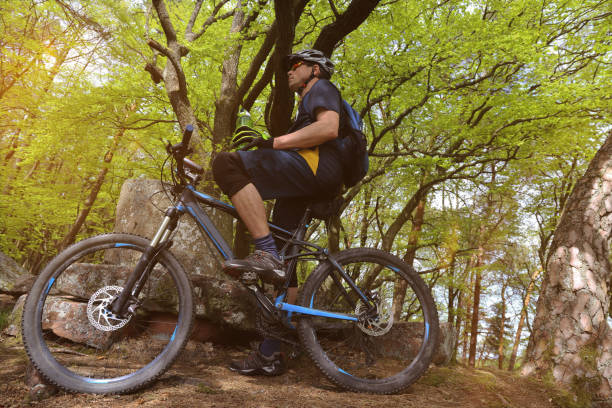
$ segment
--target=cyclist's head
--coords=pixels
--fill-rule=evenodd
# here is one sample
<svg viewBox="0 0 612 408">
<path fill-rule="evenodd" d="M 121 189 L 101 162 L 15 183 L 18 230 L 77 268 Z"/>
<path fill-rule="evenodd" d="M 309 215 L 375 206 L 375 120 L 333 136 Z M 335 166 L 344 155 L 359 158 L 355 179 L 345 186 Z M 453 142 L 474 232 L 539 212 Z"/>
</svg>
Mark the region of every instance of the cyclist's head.
<svg viewBox="0 0 612 408">
<path fill-rule="evenodd" d="M 311 65 L 318 64 L 320 73 L 319 78 L 330 79 L 334 71 L 334 65 L 329 58 L 328 58 L 320 51 L 312 49 L 307 49 L 288 55 L 286 58 L 286 62 L 287 70 L 290 70 L 297 63 L 302 61 Z"/>
</svg>

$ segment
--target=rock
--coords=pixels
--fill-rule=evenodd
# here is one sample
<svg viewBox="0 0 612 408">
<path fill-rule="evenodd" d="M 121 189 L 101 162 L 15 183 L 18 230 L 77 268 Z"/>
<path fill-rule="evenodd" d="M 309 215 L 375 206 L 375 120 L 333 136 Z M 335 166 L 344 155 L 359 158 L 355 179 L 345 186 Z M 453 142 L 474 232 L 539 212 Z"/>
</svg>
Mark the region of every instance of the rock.
<svg viewBox="0 0 612 408">
<path fill-rule="evenodd" d="M 12 296 L 4 294 L 0 294 L 0 311 L 12 310 L 16 302 L 15 298 Z"/>
<path fill-rule="evenodd" d="M 28 293 L 38 276 L 32 275 L 27 274 L 20 277 L 15 281 L 12 289 L 10 293 L 16 296 L 18 296 Z"/>
<path fill-rule="evenodd" d="M 90 296 L 102 287 L 112 285 L 123 285 L 133 268 L 123 265 L 77 263 L 72 265 L 62 273 L 51 290 L 51 295 L 67 295 L 89 301 Z M 158 273 L 154 270 L 149 277 L 146 289 L 148 294 L 142 306 L 145 311 L 173 312 L 177 303 L 176 293 L 170 276 L 166 273 Z M 167 290 L 171 285 L 174 290 Z"/>
<path fill-rule="evenodd" d="M 0 253 L 0 292 L 11 292 L 15 284 L 15 281 L 22 276 L 28 273 L 20 266 L 10 257 L 1 252 Z"/>
<path fill-rule="evenodd" d="M 40 383 L 42 384 L 37 384 L 30 388 L 29 394 L 32 401 L 41 401 L 50 397 L 57 393 L 57 388 L 52 385 L 48 384 L 44 384 Z"/>
<path fill-rule="evenodd" d="M 26 295 L 22 295 L 18 300 L 14 306 L 11 315 L 10 315 L 7 327 L 4 329 L 3 333 L 7 334 L 7 335 L 20 338 L 21 334 L 21 319 L 23 308 L 25 301 Z"/>
<path fill-rule="evenodd" d="M 33 365 L 29 362 L 26 368 L 26 385 L 30 387 L 29 394 L 32 401 L 40 401 L 56 394 L 58 390 L 58 388 L 47 381 L 44 378 Z"/>
<path fill-rule="evenodd" d="M 451 360 L 454 347 L 457 341 L 457 333 L 454 328 L 451 324 L 445 322 L 439 324 L 440 331 L 439 336 L 440 336 L 438 346 L 433 359 L 433 363 L 439 365 L 445 365 L 449 364 Z"/>
<path fill-rule="evenodd" d="M 110 345 L 112 332 L 105 332 L 98 330 L 90 324 L 87 315 L 87 303 L 79 302 L 59 296 L 54 296 L 48 295 L 42 321 L 43 330 L 51 330 L 56 335 L 81 344 L 85 344 L 93 347 L 103 349 Z M 20 326 L 22 313 L 26 295 L 22 295 L 19 299 L 12 312 L 8 327 L 5 329 L 5 333 L 11 336 L 20 336 L 21 330 Z"/>
<path fill-rule="evenodd" d="M 94 348 L 105 349 L 112 343 L 111 332 L 106 332 L 96 329 L 89 321 L 87 314 L 87 304 L 70 300 L 60 297 L 48 296 L 45 309 L 43 314 L 42 325 L 43 330 L 50 330 L 58 336 L 81 344 L 85 344 Z"/>
<path fill-rule="evenodd" d="M 418 352 L 421 345 L 424 333 L 424 328 L 421 323 L 407 322 L 395 322 L 389 332 L 383 336 L 373 338 L 374 343 L 377 351 L 381 356 L 410 360 L 414 358 Z M 456 340 L 455 332 L 448 323 L 440 323 L 440 331 L 439 342 L 433 357 L 432 362 L 438 365 L 445 365 L 449 363 L 452 355 L 453 345 Z"/>
<path fill-rule="evenodd" d="M 251 295 L 245 287 L 237 281 L 224 280 L 207 276 L 197 275 L 192 277 L 192 282 L 194 286 L 194 295 L 196 316 L 207 319 L 214 323 L 225 325 L 242 330 L 253 330 L 254 326 L 256 310 L 252 302 Z"/>
</svg>

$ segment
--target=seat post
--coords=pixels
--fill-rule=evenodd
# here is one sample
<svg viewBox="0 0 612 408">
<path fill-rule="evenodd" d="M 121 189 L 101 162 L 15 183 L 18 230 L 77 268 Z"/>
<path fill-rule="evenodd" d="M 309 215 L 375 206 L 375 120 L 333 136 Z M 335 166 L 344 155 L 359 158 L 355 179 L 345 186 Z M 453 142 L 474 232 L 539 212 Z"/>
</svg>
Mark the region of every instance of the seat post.
<svg viewBox="0 0 612 408">
<path fill-rule="evenodd" d="M 293 234 L 292 239 L 299 240 L 303 240 L 304 237 L 308 228 L 309 224 L 312 219 L 312 209 L 308 206 L 297 228 Z M 297 258 L 290 260 L 287 268 L 288 278 L 285 283 L 284 287 L 285 292 L 289 286 L 291 279 L 296 272 Z M 299 252 L 299 247 L 296 245 L 292 245 L 288 250 L 288 256 L 295 255 Z"/>
</svg>

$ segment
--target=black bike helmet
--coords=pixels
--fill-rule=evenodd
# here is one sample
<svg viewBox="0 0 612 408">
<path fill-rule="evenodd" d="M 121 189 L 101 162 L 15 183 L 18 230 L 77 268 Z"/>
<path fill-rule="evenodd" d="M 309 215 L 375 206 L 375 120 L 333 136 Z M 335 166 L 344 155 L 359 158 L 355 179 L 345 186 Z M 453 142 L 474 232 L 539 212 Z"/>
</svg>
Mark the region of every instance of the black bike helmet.
<svg viewBox="0 0 612 408">
<path fill-rule="evenodd" d="M 306 49 L 293 54 L 291 54 L 286 57 L 287 69 L 290 69 L 293 64 L 299 61 L 305 61 L 318 64 L 320 67 L 321 71 L 325 72 L 330 79 L 333 74 L 334 70 L 334 65 L 329 58 L 328 58 L 320 51 L 312 49 Z"/>
</svg>

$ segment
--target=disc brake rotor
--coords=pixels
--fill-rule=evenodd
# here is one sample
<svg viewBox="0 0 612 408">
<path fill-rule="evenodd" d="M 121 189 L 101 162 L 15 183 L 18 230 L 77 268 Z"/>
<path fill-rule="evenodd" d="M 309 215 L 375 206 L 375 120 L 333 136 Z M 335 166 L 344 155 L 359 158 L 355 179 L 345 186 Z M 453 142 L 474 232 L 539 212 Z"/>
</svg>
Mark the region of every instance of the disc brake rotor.
<svg viewBox="0 0 612 408">
<path fill-rule="evenodd" d="M 363 319 L 358 319 L 357 326 L 365 333 L 372 336 L 381 336 L 387 333 L 393 325 L 393 311 L 391 307 L 386 309 L 381 306 L 381 302 L 380 301 L 376 303 L 377 311 L 377 317 L 366 317 Z M 357 305 L 355 313 L 358 317 L 366 314 L 368 310 L 367 305 L 360 301 Z"/>
<path fill-rule="evenodd" d="M 112 301 L 122 292 L 123 288 L 119 286 L 108 286 L 101 288 L 92 295 L 88 302 L 87 311 L 88 318 L 91 324 L 99 330 L 104 331 L 114 331 L 124 326 L 130 321 L 131 317 L 122 318 L 112 313 L 108 308 Z"/>
</svg>

